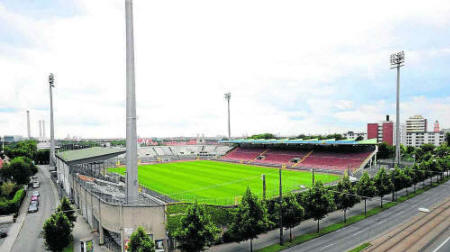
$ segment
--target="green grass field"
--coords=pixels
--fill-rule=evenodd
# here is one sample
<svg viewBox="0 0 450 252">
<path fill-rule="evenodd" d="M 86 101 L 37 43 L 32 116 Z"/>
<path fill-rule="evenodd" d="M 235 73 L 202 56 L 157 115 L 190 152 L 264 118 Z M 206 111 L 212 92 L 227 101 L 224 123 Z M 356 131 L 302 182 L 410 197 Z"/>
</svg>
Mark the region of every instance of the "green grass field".
<svg viewBox="0 0 450 252">
<path fill-rule="evenodd" d="M 168 196 L 176 200 L 190 202 L 197 200 L 202 203 L 221 205 L 231 205 L 236 203 L 249 185 L 251 189 L 251 191 L 262 197 L 262 182 L 261 175 L 266 174 L 266 196 L 269 198 L 278 195 L 279 171 L 275 168 L 270 168 L 248 165 L 223 162 L 201 160 L 203 161 L 192 161 L 142 165 L 138 166 L 138 178 L 141 185 L 155 191 Z M 284 193 L 294 190 L 299 190 L 301 185 L 307 187 L 311 186 L 312 176 L 311 172 L 284 170 L 282 172 L 283 189 Z M 339 179 L 339 176 L 329 174 L 315 173 L 315 180 L 325 183 L 331 182 Z M 107 171 L 125 174 L 125 167 L 111 168 Z"/>
</svg>

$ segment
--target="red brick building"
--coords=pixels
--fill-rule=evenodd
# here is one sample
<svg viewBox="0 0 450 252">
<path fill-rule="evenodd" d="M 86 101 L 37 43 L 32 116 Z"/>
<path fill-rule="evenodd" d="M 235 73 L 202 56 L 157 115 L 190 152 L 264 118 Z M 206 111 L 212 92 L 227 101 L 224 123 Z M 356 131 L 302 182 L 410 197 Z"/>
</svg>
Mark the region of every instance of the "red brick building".
<svg viewBox="0 0 450 252">
<path fill-rule="evenodd" d="M 378 123 L 368 123 L 367 126 L 367 137 L 368 139 L 372 139 L 376 138 L 378 143 L 385 142 L 390 145 L 393 145 L 394 141 L 394 123 L 391 121 L 389 121 L 389 115 L 386 116 L 386 121 L 385 121 Z"/>
</svg>

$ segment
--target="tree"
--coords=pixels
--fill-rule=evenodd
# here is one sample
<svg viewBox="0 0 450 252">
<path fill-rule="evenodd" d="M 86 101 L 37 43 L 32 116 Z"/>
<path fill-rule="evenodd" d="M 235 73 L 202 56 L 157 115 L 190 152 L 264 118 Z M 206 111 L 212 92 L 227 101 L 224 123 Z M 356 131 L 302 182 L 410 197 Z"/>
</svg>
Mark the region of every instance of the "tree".
<svg viewBox="0 0 450 252">
<path fill-rule="evenodd" d="M 391 179 L 386 171 L 384 167 L 382 167 L 377 173 L 375 177 L 374 176 L 375 185 L 377 189 L 377 193 L 381 200 L 381 209 L 383 206 L 383 196 L 387 193 L 391 192 L 391 191 L 393 187 Z"/>
<path fill-rule="evenodd" d="M 21 156 L 27 157 L 33 160 L 35 156 L 37 151 L 37 142 L 33 140 L 24 140 L 26 141 L 21 141 L 7 145 L 4 150 L 5 154 L 11 159 Z"/>
<path fill-rule="evenodd" d="M 150 236 L 146 234 L 144 228 L 139 226 L 132 234 L 129 240 L 128 245 L 128 250 L 126 251 L 135 252 L 154 252 L 155 250 L 155 245 Z"/>
<path fill-rule="evenodd" d="M 43 228 L 43 234 L 45 241 L 46 248 L 51 251 L 58 252 L 62 251 L 66 247 L 68 246 L 73 239 L 71 232 L 72 228 L 71 224 L 68 218 L 61 212 L 56 212 L 50 216 L 45 222 Z"/>
<path fill-rule="evenodd" d="M 416 172 L 412 167 L 409 166 L 405 168 L 404 171 L 405 174 L 408 179 L 406 182 L 409 185 L 407 186 L 414 185 L 414 191 L 415 193 L 416 175 L 417 177 Z M 408 196 L 408 191 L 406 188 L 406 190 Z"/>
<path fill-rule="evenodd" d="M 422 149 L 424 153 L 431 152 L 433 152 L 435 148 L 436 147 L 432 144 L 423 144 L 420 148 Z"/>
<path fill-rule="evenodd" d="M 323 185 L 321 181 L 317 181 L 313 187 L 309 189 L 308 193 L 305 193 L 303 201 L 305 205 L 307 211 L 317 222 L 317 232 L 319 232 L 320 228 L 319 224 L 320 220 L 324 218 L 328 212 L 334 210 L 336 206 L 333 197 L 327 190 Z"/>
<path fill-rule="evenodd" d="M 289 228 L 290 232 L 290 241 L 292 241 L 292 228 L 300 224 L 303 219 L 304 215 L 304 209 L 299 203 L 296 198 L 294 194 L 290 194 L 283 199 L 282 208 L 282 213 L 283 227 Z M 278 200 L 275 204 L 273 217 L 272 220 L 273 222 L 278 223 L 279 221 L 279 213 L 280 209 Z"/>
<path fill-rule="evenodd" d="M 416 190 L 416 184 L 425 179 L 425 172 L 422 170 L 420 168 L 417 164 L 414 164 L 412 168 L 412 169 L 414 172 L 414 177 L 412 177 L 413 181 L 412 181 L 414 185 L 414 193 Z"/>
<path fill-rule="evenodd" d="M 42 149 L 37 151 L 35 158 L 36 163 L 41 164 L 47 164 L 49 163 L 50 151 L 49 149 Z"/>
<path fill-rule="evenodd" d="M 395 151 L 395 147 L 387 144 L 388 143 L 384 142 L 380 144 L 379 143 L 379 147 L 378 154 L 377 155 L 379 159 L 383 159 L 392 158 L 394 154 Z"/>
<path fill-rule="evenodd" d="M 0 186 L 0 189 L 1 195 L 8 199 L 11 197 L 13 192 L 15 192 L 16 186 L 15 182 L 7 181 Z"/>
<path fill-rule="evenodd" d="M 201 251 L 206 246 L 208 246 L 215 241 L 220 230 L 215 226 L 211 219 L 210 215 L 206 213 L 204 208 L 196 202 L 189 207 L 188 207 L 186 211 L 186 215 L 181 218 L 181 225 L 175 232 L 175 236 L 176 240 L 180 243 L 181 250 L 186 251 Z"/>
<path fill-rule="evenodd" d="M 342 180 L 338 182 L 337 189 L 338 193 L 338 197 L 339 204 L 343 210 L 344 214 L 344 223 L 346 223 L 346 211 L 357 203 L 359 202 L 359 198 L 356 194 L 356 189 L 352 184 L 348 176 L 344 176 Z"/>
<path fill-rule="evenodd" d="M 241 203 L 238 207 L 236 214 L 230 228 L 232 236 L 237 239 L 237 242 L 248 240 L 250 240 L 250 250 L 253 251 L 252 240 L 262 233 L 266 231 L 271 223 L 268 218 L 267 209 L 257 197 L 251 192 L 248 186 L 247 189 L 242 199 Z"/>
<path fill-rule="evenodd" d="M 377 192 L 377 191 L 374 180 L 372 180 L 367 172 L 364 172 L 362 176 L 358 182 L 356 186 L 357 188 L 357 194 L 363 196 L 364 196 L 365 206 L 365 216 L 367 212 L 367 205 L 366 205 L 368 196 L 370 198 L 375 196 Z"/>
<path fill-rule="evenodd" d="M 390 174 L 393 185 L 392 191 L 393 195 L 393 200 L 395 200 L 395 192 L 393 191 L 397 190 L 398 191 L 408 186 L 410 181 L 409 178 L 407 178 L 403 170 L 401 169 L 396 165 L 394 169 L 392 170 Z"/>
<path fill-rule="evenodd" d="M 77 217 L 76 218 L 76 213 L 74 209 L 67 198 L 65 197 L 63 197 L 60 202 L 60 204 L 57 208 L 57 211 L 59 211 L 65 214 L 69 220 L 71 224 L 72 228 L 73 227 Z"/>
<path fill-rule="evenodd" d="M 0 171 L 3 178 L 7 180 L 10 179 L 20 185 L 27 184 L 30 182 L 29 178 L 33 173 L 34 169 L 36 169 L 32 163 L 31 160 L 25 157 L 16 157 L 11 160 L 9 164 L 5 165 L 4 166 Z"/>
<path fill-rule="evenodd" d="M 356 139 L 356 141 L 360 141 L 364 140 L 363 136 L 358 136 Z"/>
<path fill-rule="evenodd" d="M 447 147 L 448 146 L 450 146 L 450 132 L 447 132 L 446 135 L 445 139 L 446 138 Z"/>
</svg>

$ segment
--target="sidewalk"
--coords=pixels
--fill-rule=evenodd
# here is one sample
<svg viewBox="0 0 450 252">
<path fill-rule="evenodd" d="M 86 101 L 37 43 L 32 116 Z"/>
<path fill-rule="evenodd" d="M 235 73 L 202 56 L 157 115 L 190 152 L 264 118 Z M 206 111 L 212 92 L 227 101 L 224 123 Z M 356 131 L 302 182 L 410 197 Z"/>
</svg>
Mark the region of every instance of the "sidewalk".
<svg viewBox="0 0 450 252">
<path fill-rule="evenodd" d="M 279 242 L 279 229 L 275 229 L 263 234 L 259 235 L 258 238 L 253 240 L 253 248 L 256 250 Z M 227 243 L 211 247 L 208 251 L 249 251 L 250 243 L 248 240 L 240 243 Z M 294 237 L 308 233 L 313 233 L 317 231 L 317 222 L 312 219 L 304 220 L 299 226 L 294 227 L 292 230 L 293 237 Z M 320 221 L 320 227 L 321 229 L 327 226 L 343 221 L 343 210 L 338 210 L 328 214 L 325 218 Z M 364 213 L 364 201 L 362 201 L 347 211 L 347 218 Z M 380 206 L 380 197 L 374 197 L 373 199 L 367 201 L 367 211 Z M 384 195 L 383 200 L 383 205 L 392 200 L 392 193 Z M 406 195 L 406 189 L 402 189 L 401 191 L 396 192 L 396 198 Z M 284 235 L 284 240 L 289 241 L 289 230 L 285 228 Z M 416 189 L 422 189 L 422 181 L 416 185 Z M 413 185 L 407 189 L 409 193 L 413 192 Z M 427 179 L 424 185 L 428 186 L 431 180 Z M 438 177 L 434 177 L 433 182 L 435 183 Z"/>
<path fill-rule="evenodd" d="M 7 232 L 8 235 L 4 240 L 0 246 L 0 251 L 11 251 L 12 248 L 20 231 L 22 228 L 26 216 L 29 203 L 29 194 L 27 191 L 26 195 L 23 200 L 21 206 L 19 210 L 19 214 L 17 218 L 15 223 L 12 224 L 9 228 Z"/>
</svg>

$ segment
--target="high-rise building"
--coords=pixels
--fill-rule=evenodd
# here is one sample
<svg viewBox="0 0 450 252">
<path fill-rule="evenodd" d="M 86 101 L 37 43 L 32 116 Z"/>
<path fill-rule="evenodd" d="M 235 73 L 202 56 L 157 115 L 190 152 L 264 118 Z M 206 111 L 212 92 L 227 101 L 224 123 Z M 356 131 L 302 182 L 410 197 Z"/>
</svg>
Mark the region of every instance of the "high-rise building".
<svg viewBox="0 0 450 252">
<path fill-rule="evenodd" d="M 406 120 L 406 131 L 407 133 L 420 132 L 426 132 L 427 130 L 427 119 L 424 118 L 420 115 L 413 115 L 415 116 L 411 116 L 410 118 Z"/>
<path fill-rule="evenodd" d="M 394 144 L 394 123 L 391 121 L 389 121 L 389 115 L 386 115 L 386 121 L 384 121 L 377 123 L 368 123 L 367 126 L 367 139 L 372 139 L 376 138 L 378 143 L 386 142 L 387 144 L 392 145 Z"/>
</svg>

